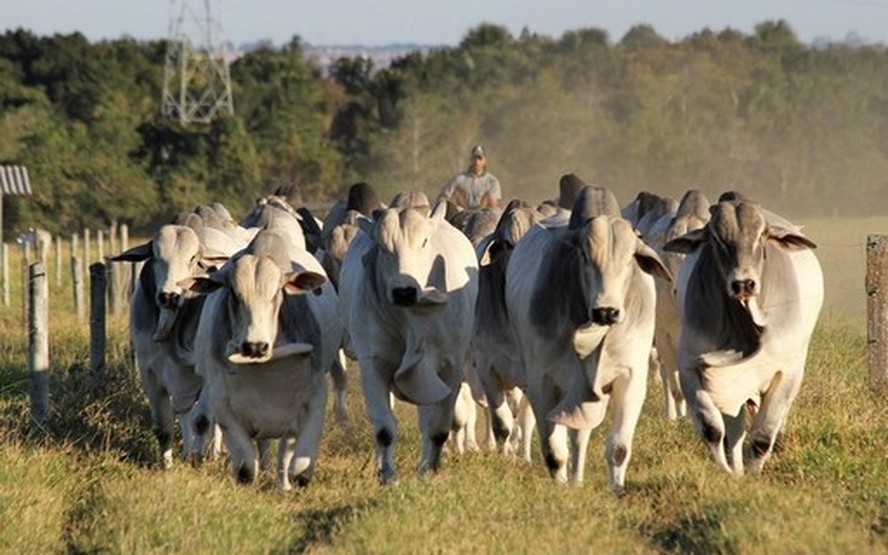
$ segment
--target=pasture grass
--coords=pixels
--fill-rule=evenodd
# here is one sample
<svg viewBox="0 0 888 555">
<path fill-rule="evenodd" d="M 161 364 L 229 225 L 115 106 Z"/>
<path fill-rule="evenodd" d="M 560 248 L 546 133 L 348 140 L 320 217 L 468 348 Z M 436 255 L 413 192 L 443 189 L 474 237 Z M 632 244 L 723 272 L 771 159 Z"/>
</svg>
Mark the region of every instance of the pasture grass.
<svg viewBox="0 0 888 555">
<path fill-rule="evenodd" d="M 402 403 L 396 406 L 399 422 L 396 455 L 400 484 L 384 488 L 376 485 L 371 430 L 366 419 L 355 366 L 350 367 L 349 422 L 337 423 L 329 410 L 317 471 L 310 487 L 287 493 L 278 491 L 270 472 L 248 487 L 236 486 L 224 458 L 193 469 L 177 458 L 174 469 L 161 471 L 156 443 L 150 430 L 147 405 L 131 362 L 125 317 L 117 316 L 108 323 L 109 344 L 105 380 L 95 388 L 89 370 L 87 324 L 74 319 L 70 304 L 53 304 L 50 416 L 43 428 L 29 424 L 26 334 L 15 305 L 0 309 L 0 552 L 138 553 L 223 552 L 254 553 L 580 552 L 637 553 L 888 553 L 888 412 L 884 393 L 868 385 L 864 339 L 858 327 L 827 314 L 813 337 L 806 379 L 775 453 L 761 477 L 732 478 L 715 467 L 687 419 L 668 423 L 663 417 L 662 389 L 653 379 L 636 435 L 625 497 L 616 499 L 608 490 L 603 452 L 609 421 L 592 433 L 584 485 L 556 487 L 547 476 L 535 442 L 532 465 L 487 452 L 447 454 L 440 474 L 418 477 L 419 443 L 415 411 Z"/>
</svg>

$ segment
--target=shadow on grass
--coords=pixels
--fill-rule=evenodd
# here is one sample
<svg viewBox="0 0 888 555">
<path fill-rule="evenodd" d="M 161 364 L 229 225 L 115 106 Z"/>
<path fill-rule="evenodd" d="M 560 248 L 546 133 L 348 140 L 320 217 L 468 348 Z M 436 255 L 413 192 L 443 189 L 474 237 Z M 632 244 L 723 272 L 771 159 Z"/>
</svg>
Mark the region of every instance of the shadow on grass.
<svg viewBox="0 0 888 555">
<path fill-rule="evenodd" d="M 0 436 L 39 445 L 69 445 L 85 454 L 103 451 L 113 451 L 119 459 L 147 467 L 159 464 L 159 451 L 151 428 L 149 411 L 136 371 L 126 364 L 116 361 L 106 366 L 102 382 L 94 385 L 88 362 L 85 356 L 60 363 L 53 361 L 49 382 L 49 408 L 44 424 L 38 425 L 31 421 L 28 386 L 29 376 L 27 368 L 11 359 L 0 360 Z"/>
<path fill-rule="evenodd" d="M 341 532 L 345 526 L 356 519 L 373 504 L 368 501 L 352 504 L 342 504 L 323 509 L 312 509 L 300 512 L 295 517 L 304 525 L 305 533 L 295 541 L 288 551 L 291 553 L 304 553 L 321 544 L 329 544 L 337 534 Z"/>
<path fill-rule="evenodd" d="M 731 538 L 725 527 L 725 522 L 729 516 L 730 511 L 728 506 L 715 505 L 700 508 L 698 512 L 681 517 L 671 525 L 654 532 L 651 538 L 654 545 L 660 550 L 668 552 L 687 553 L 706 553 L 731 554 L 741 552 L 735 539 Z"/>
</svg>

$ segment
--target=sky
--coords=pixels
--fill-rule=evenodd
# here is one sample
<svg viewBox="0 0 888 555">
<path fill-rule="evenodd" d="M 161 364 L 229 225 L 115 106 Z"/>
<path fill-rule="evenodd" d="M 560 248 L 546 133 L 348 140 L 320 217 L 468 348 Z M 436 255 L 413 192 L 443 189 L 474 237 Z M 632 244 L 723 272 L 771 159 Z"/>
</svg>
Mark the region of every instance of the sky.
<svg viewBox="0 0 888 555">
<path fill-rule="evenodd" d="M 525 28 L 557 39 L 566 30 L 593 27 L 607 30 L 612 41 L 618 41 L 633 24 L 648 24 L 668 40 L 676 40 L 707 27 L 716 32 L 728 27 L 750 34 L 756 24 L 765 20 L 785 19 L 804 43 L 825 37 L 841 42 L 851 31 L 868 42 L 888 43 L 888 0 L 473 0 L 209 0 L 213 7 L 221 2 L 222 24 L 228 42 L 237 46 L 268 40 L 279 46 L 296 34 L 311 45 L 352 45 L 381 46 L 389 44 L 457 45 L 468 30 L 483 22 L 504 25 L 516 36 Z M 41 36 L 78 31 L 92 41 L 130 37 L 149 40 L 167 37 L 172 4 L 185 2 L 202 9 L 205 0 L 17 0 L 0 0 L 0 24 L 5 30 L 23 27 Z"/>
</svg>

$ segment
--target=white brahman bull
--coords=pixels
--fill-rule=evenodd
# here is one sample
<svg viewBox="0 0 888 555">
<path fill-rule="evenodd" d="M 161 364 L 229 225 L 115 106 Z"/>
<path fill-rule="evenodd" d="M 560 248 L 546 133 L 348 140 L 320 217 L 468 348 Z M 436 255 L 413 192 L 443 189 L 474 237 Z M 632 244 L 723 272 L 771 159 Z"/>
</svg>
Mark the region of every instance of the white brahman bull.
<svg viewBox="0 0 888 555">
<path fill-rule="evenodd" d="M 307 250 L 320 260 L 324 258 L 323 252 L 316 249 L 321 246 L 323 233 L 319 224 L 304 207 L 297 209 L 293 207 L 293 202 L 301 206 L 301 194 L 296 186 L 286 185 L 278 187 L 278 191 L 290 193 L 289 202 L 287 196 L 269 195 L 258 199 L 250 213 L 241 220 L 241 225 L 252 228 L 256 227 L 274 232 L 282 236 L 294 256 L 299 256 L 301 252 Z M 334 386 L 333 407 L 334 412 L 340 422 L 347 420 L 347 376 L 344 356 L 338 356 L 333 362 L 329 373 Z M 335 277 L 328 273 L 326 278 L 336 284 Z"/>
<path fill-rule="evenodd" d="M 452 427 L 455 398 L 460 388 L 471 335 L 477 291 L 477 259 L 468 239 L 444 220 L 446 205 L 440 202 L 429 216 L 422 207 L 390 208 L 381 212 L 374 221 L 363 219 L 359 221 L 362 230 L 349 248 L 340 274 L 340 288 L 347 331 L 360 366 L 363 391 L 376 442 L 378 475 L 382 484 L 396 480 L 393 458 L 396 424 L 389 398 L 390 392 L 403 401 L 418 405 L 422 444 L 420 472 L 439 469 L 442 448 Z"/>
<path fill-rule="evenodd" d="M 535 414 L 545 463 L 557 481 L 568 480 L 568 428 L 573 442 L 571 469 L 573 480 L 582 482 L 589 432 L 601 423 L 610 398 L 614 403 L 613 427 L 607 442 L 606 457 L 612 491 L 620 495 L 624 490 L 626 470 L 630 458 L 634 432 L 646 394 L 649 354 L 654 332 L 655 308 L 655 288 L 652 273 L 669 276 L 655 252 L 638 238 L 628 221 L 620 217 L 617 202 L 606 188 L 587 186 L 579 195 L 567 227 L 549 228 L 537 224 L 517 243 L 506 272 L 506 304 L 526 373 L 527 393 Z"/>
<path fill-rule="evenodd" d="M 542 213 L 520 201 L 511 201 L 506 207 L 493 232 L 481 240 L 476 248 L 479 260 L 479 294 L 476 306 L 475 329 L 472 340 L 472 360 L 484 391 L 493 434 L 497 442 L 502 443 L 505 454 L 513 454 L 520 443 L 522 458 L 530 463 L 532 429 L 535 423 L 533 412 L 525 399 L 521 388 L 525 387 L 525 377 L 521 362 L 520 351 L 509 322 L 505 304 L 506 270 L 512 252 L 519 241 L 533 225 L 542 219 Z"/>
<path fill-rule="evenodd" d="M 782 428 L 802 382 L 809 343 L 823 300 L 823 275 L 813 249 L 816 245 L 795 226 L 732 192 L 711 208 L 711 218 L 705 227 L 668 242 L 664 250 L 688 254 L 677 281 L 681 326 L 678 356 L 681 384 L 696 426 L 718 465 L 735 475 L 744 473 L 743 446 L 746 435 L 747 410 L 753 418 L 749 430 L 752 458 L 749 469 L 758 474 L 770 455 L 777 434 Z"/>
<path fill-rule="evenodd" d="M 190 222 L 191 226 L 169 224 L 161 226 L 148 243 L 136 246 L 115 257 L 112 261 L 145 262 L 133 292 L 130 313 L 130 328 L 136 365 L 149 403 L 153 431 L 159 443 L 164 467 L 171 467 L 174 418 L 178 419 L 183 440 L 183 456 L 199 460 L 202 455 L 203 444 L 193 434 L 189 422 L 202 386 L 202 380 L 194 371 L 193 341 L 203 301 L 189 294 L 179 282 L 189 277 L 204 273 L 208 267 L 220 263 L 242 247 L 235 239 L 203 228 L 199 218 L 191 213 L 192 219 L 181 216 L 176 219 Z"/>
<path fill-rule="evenodd" d="M 327 280 L 318 261 L 306 251 L 297 252 L 276 232 L 261 230 L 244 251 L 234 256 L 222 269 L 204 277 L 190 278 L 184 282 L 194 294 L 208 294 L 195 338 L 196 371 L 206 381 L 198 408 L 198 420 L 218 422 L 230 455 L 234 476 L 242 483 L 252 482 L 256 478 L 258 461 L 254 440 L 280 439 L 277 471 L 281 489 L 290 490 L 292 476 L 305 485 L 311 478 L 315 467 L 326 407 L 326 375 L 333 362 L 342 339 L 342 325 L 336 293 Z"/>
</svg>

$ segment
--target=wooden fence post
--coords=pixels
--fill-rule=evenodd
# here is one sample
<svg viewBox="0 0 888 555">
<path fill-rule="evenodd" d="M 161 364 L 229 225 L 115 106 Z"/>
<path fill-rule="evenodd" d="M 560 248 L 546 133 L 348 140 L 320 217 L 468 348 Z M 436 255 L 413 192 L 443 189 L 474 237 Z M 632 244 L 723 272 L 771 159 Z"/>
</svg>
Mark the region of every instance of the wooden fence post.
<svg viewBox="0 0 888 555">
<path fill-rule="evenodd" d="M 89 266 L 90 284 L 90 360 L 93 393 L 100 390 L 104 381 L 105 367 L 106 331 L 105 299 L 107 279 L 105 264 L 101 262 L 97 262 Z"/>
<path fill-rule="evenodd" d="M 30 290 L 29 328 L 28 332 L 29 340 L 29 381 L 30 413 L 32 424 L 41 428 L 45 422 L 48 410 L 49 358 L 48 305 L 48 288 L 45 267 L 42 263 L 35 263 L 29 267 L 29 278 L 26 288 Z"/>
<path fill-rule="evenodd" d="M 83 267 L 80 258 L 76 253 L 71 256 L 72 281 L 74 300 L 74 304 L 77 320 L 82 321 L 85 315 L 84 302 Z"/>
<path fill-rule="evenodd" d="M 91 239 L 91 233 L 89 228 L 83 228 L 83 249 L 84 253 L 82 261 L 84 267 L 88 269 L 91 262 L 91 247 L 90 243 Z"/>
<path fill-rule="evenodd" d="M 97 262 L 104 262 L 104 233 L 102 229 L 98 229 L 96 232 L 97 256 Z"/>
<path fill-rule="evenodd" d="M 4 306 L 9 306 L 10 302 L 10 292 L 11 286 L 9 276 L 9 249 L 7 244 L 3 242 L 0 253 L 0 264 L 2 264 L 2 272 L 3 290 L 2 294 Z"/>
<path fill-rule="evenodd" d="M 22 277 L 21 281 L 22 285 L 22 319 L 26 332 L 28 329 L 30 319 L 29 315 L 30 305 L 30 291 L 29 282 L 30 276 L 31 252 L 30 245 L 27 241 L 22 244 L 22 265 L 20 273 Z"/>
<path fill-rule="evenodd" d="M 867 259 L 865 288 L 867 295 L 867 358 L 871 383 L 875 386 L 882 387 L 888 385 L 888 235 L 869 235 L 867 239 Z"/>
<path fill-rule="evenodd" d="M 61 287 L 62 273 L 62 243 L 63 239 L 62 236 L 57 236 L 55 239 L 55 282 L 57 287 Z"/>
</svg>

